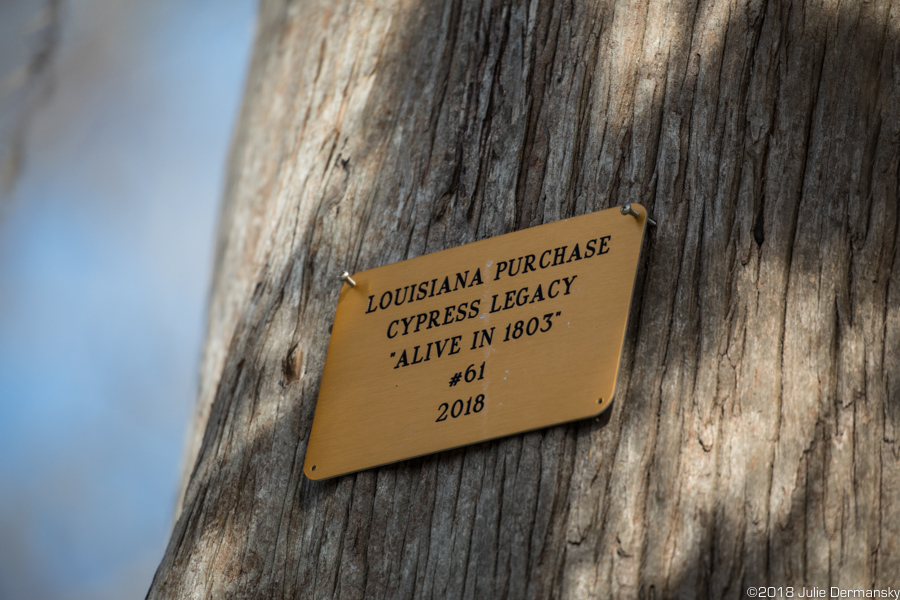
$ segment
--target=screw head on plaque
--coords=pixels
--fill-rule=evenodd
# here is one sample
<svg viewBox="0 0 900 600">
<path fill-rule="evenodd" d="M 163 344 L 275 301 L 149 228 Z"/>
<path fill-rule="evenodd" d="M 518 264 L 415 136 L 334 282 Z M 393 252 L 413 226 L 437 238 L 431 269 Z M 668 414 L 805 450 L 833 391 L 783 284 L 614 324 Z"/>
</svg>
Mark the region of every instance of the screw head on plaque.
<svg viewBox="0 0 900 600">
<path fill-rule="evenodd" d="M 648 220 L 645 208 L 632 203 L 626 212 L 617 207 L 492 238 L 353 274 L 343 273 L 341 290 L 304 466 L 307 478 L 322 479 L 470 444 L 593 416 L 605 410 L 613 396 L 641 247 Z"/>
</svg>

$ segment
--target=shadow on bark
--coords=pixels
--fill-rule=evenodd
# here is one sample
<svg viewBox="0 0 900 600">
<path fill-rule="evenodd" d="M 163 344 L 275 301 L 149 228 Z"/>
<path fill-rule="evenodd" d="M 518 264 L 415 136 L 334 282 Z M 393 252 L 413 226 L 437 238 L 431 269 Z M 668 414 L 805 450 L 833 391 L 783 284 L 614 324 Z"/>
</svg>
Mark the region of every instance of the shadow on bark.
<svg viewBox="0 0 900 600">
<path fill-rule="evenodd" d="M 234 157 L 222 231 L 224 248 L 240 246 L 241 262 L 221 250 L 212 310 L 234 328 L 207 341 L 227 349 L 200 451 L 170 545 L 148 597 L 710 597 L 742 597 L 748 586 L 900 587 L 900 444 L 900 280 L 897 196 L 900 134 L 898 8 L 889 3 L 854 5 L 672 1 L 586 4 L 414 4 L 404 7 L 267 5 Z M 660 222 L 643 259 L 613 408 L 602 419 L 560 426 L 321 482 L 305 480 L 302 465 L 338 289 L 334 276 L 630 201 L 644 203 Z M 248 242 L 241 214 L 262 214 Z"/>
</svg>

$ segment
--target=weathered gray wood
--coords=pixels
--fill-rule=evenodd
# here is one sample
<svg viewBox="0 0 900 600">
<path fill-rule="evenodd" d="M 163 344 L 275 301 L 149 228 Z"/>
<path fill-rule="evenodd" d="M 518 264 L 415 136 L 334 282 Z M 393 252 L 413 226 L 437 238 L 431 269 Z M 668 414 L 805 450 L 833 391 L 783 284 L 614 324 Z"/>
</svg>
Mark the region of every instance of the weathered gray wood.
<svg viewBox="0 0 900 600">
<path fill-rule="evenodd" d="M 190 472 L 179 520 L 148 597 L 470 598 L 741 597 L 748 585 L 900 587 L 900 243 L 897 236 L 900 151 L 900 6 L 895 2 L 609 0 L 602 2 L 264 2 L 245 102 L 233 150 L 219 242 Z M 342 269 L 359 270 L 628 201 L 644 202 L 659 222 L 641 271 L 614 406 L 602 417 L 317 483 L 306 480 L 301 470 Z"/>
</svg>

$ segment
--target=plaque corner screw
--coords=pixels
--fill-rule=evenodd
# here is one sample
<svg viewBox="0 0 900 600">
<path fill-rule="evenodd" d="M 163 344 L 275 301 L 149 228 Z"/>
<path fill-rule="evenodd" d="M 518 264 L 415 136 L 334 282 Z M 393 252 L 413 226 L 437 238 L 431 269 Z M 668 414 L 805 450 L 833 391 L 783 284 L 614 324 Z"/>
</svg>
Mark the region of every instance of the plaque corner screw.
<svg viewBox="0 0 900 600">
<path fill-rule="evenodd" d="M 356 287 L 356 282 L 352 279 L 347 271 L 344 271 L 340 274 L 339 279 L 347 283 L 352 287 Z"/>
<path fill-rule="evenodd" d="M 640 213 L 632 207 L 630 203 L 626 203 L 621 206 L 620 211 L 622 215 L 630 215 L 635 217 L 639 217 Z M 646 218 L 649 225 L 654 227 L 657 225 L 656 221 L 649 217 L 649 213 Z"/>
</svg>

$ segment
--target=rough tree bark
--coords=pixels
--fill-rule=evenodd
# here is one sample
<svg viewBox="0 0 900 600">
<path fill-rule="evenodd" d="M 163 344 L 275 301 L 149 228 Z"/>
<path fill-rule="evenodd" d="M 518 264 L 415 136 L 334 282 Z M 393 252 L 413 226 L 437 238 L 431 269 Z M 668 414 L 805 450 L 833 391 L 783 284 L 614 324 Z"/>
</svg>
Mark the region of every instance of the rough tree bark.
<svg viewBox="0 0 900 600">
<path fill-rule="evenodd" d="M 742 0 L 469 1 L 287 2 L 263 2 L 245 102 L 233 150 L 219 240 L 189 477 L 173 535 L 148 597 L 482 598 L 741 597 L 749 585 L 900 587 L 900 246 L 898 242 L 898 176 L 900 160 L 900 3 L 883 0 L 865 2 Z M 643 202 L 660 223 L 644 252 L 614 405 L 604 416 L 320 482 L 308 481 L 301 470 L 343 269 L 360 270 L 628 201 Z"/>
</svg>

